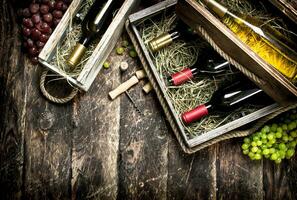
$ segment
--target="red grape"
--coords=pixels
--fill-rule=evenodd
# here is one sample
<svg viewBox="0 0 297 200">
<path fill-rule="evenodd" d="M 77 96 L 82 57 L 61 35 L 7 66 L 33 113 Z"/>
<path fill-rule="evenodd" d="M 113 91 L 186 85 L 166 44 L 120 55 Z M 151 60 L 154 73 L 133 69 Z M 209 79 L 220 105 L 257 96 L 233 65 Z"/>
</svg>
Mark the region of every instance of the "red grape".
<svg viewBox="0 0 297 200">
<path fill-rule="evenodd" d="M 29 28 L 25 27 L 23 27 L 23 35 L 27 37 L 31 34 L 31 30 Z"/>
<path fill-rule="evenodd" d="M 67 4 L 64 3 L 62 8 L 62 12 L 63 10 L 65 12 L 68 8 Z"/>
<path fill-rule="evenodd" d="M 32 39 L 28 38 L 26 41 L 28 49 L 29 48 L 30 48 L 34 46 L 34 41 Z"/>
<path fill-rule="evenodd" d="M 70 4 L 72 0 L 64 0 L 64 3 L 68 5 L 70 5 Z"/>
<path fill-rule="evenodd" d="M 34 65 L 38 64 L 38 57 L 36 56 L 31 57 L 30 59 L 33 65 L 34 63 Z"/>
<path fill-rule="evenodd" d="M 52 14 L 50 13 L 43 15 L 43 20 L 46 22 L 52 22 L 53 18 Z"/>
<path fill-rule="evenodd" d="M 45 14 L 47 14 L 49 11 L 49 6 L 44 4 L 42 5 L 41 5 L 40 9 L 40 13 Z"/>
<path fill-rule="evenodd" d="M 54 10 L 53 12 L 53 16 L 58 19 L 60 19 L 64 16 L 63 15 L 62 11 L 58 10 Z"/>
<path fill-rule="evenodd" d="M 55 7 L 55 1 L 49 1 L 48 5 L 50 10 L 53 10 Z"/>
<path fill-rule="evenodd" d="M 55 4 L 55 9 L 60 10 L 62 10 L 64 2 L 63 4 L 63 1 L 57 1 Z"/>
<path fill-rule="evenodd" d="M 40 15 L 38 14 L 34 14 L 31 18 L 33 23 L 36 24 L 40 23 L 41 19 Z"/>
<path fill-rule="evenodd" d="M 43 22 L 44 23 L 40 23 L 36 25 L 36 28 L 42 32 L 42 33 L 51 34 L 52 33 L 52 29 L 50 27 L 47 23 Z"/>
<path fill-rule="evenodd" d="M 30 4 L 29 8 L 31 13 L 34 14 L 38 12 L 39 10 L 39 4 L 35 3 L 31 3 L 33 4 Z"/>
<path fill-rule="evenodd" d="M 39 40 L 42 42 L 46 43 L 49 38 L 49 36 L 44 34 L 41 34 Z"/>
<path fill-rule="evenodd" d="M 43 46 L 44 48 L 45 43 L 40 41 L 37 41 L 36 44 L 36 45 L 40 50 Z"/>
<path fill-rule="evenodd" d="M 49 0 L 42 0 L 43 5 L 44 4 L 47 4 L 51 1 Z"/>
<path fill-rule="evenodd" d="M 31 34 L 32 39 L 35 40 L 39 40 L 41 33 L 37 28 L 33 28 L 35 29 L 32 29 Z"/>
<path fill-rule="evenodd" d="M 61 20 L 61 19 L 54 18 L 53 23 L 55 27 L 58 25 Z"/>
<path fill-rule="evenodd" d="M 31 56 L 34 56 L 38 54 L 38 49 L 34 46 L 28 49 L 30 50 L 28 51 Z"/>
<path fill-rule="evenodd" d="M 23 8 L 22 14 L 23 16 L 28 18 L 29 16 L 30 18 L 31 14 L 29 8 L 25 8 L 24 10 Z"/>
<path fill-rule="evenodd" d="M 23 18 L 23 25 L 28 28 L 32 28 L 34 25 L 31 19 L 29 18 Z"/>
</svg>

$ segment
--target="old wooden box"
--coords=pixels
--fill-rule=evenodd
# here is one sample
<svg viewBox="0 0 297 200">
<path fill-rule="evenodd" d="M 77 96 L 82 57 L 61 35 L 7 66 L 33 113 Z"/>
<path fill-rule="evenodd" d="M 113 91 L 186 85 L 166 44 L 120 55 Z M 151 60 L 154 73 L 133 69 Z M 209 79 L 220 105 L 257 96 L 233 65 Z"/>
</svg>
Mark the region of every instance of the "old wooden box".
<svg viewBox="0 0 297 200">
<path fill-rule="evenodd" d="M 290 18 L 291 18 L 293 22 L 297 23 L 297 1 L 293 0 L 268 0 L 274 5 L 286 15 Z"/>
<path fill-rule="evenodd" d="M 50 64 L 51 60 L 56 53 L 56 49 L 58 44 L 62 42 L 69 27 L 70 22 L 78 11 L 81 4 L 85 1 L 81 0 L 73 0 L 67 11 L 59 24 L 49 39 L 42 51 L 39 55 L 39 59 L 40 63 L 52 71 L 58 74 L 69 81 L 70 84 L 84 91 L 88 90 L 102 67 L 104 62 L 115 45 L 123 29 L 125 21 L 128 16 L 138 4 L 141 0 L 124 0 L 122 5 L 118 10 L 116 15 L 97 45 L 92 54 L 88 60 L 80 73 L 77 77 L 71 77 L 66 73 L 55 66 Z M 111 1 L 118 1 L 116 0 L 108 0 Z"/>
<path fill-rule="evenodd" d="M 297 91 L 297 87 L 289 80 L 273 67 L 267 63 L 256 54 L 246 45 L 230 30 L 216 17 L 201 4 L 195 0 L 182 0 L 177 3 L 176 11 L 180 18 L 190 26 L 196 30 L 202 30 L 206 32 L 208 37 L 214 41 L 215 45 L 228 55 L 232 61 L 242 66 L 257 77 L 259 81 L 255 83 L 260 87 L 275 100 L 279 103 L 284 105 L 294 103 L 296 102 Z"/>
<path fill-rule="evenodd" d="M 201 134 L 193 138 L 189 138 L 186 134 L 184 126 L 182 124 L 180 117 L 176 112 L 172 103 L 166 91 L 166 87 L 160 77 L 153 60 L 151 54 L 141 36 L 139 25 L 147 20 L 151 20 L 151 18 L 161 13 L 167 12 L 169 13 L 173 12 L 177 2 L 176 0 L 167 0 L 146 9 L 130 15 L 126 24 L 126 28 L 128 32 L 143 65 L 151 82 L 159 100 L 163 108 L 165 114 L 183 150 L 188 153 L 192 153 L 208 145 L 213 142 L 216 142 L 218 138 L 229 138 L 225 137 L 227 133 L 265 116 L 284 109 L 277 104 L 276 103 L 266 107 L 264 107 L 252 113 L 224 125 L 218 127 L 210 131 Z"/>
</svg>

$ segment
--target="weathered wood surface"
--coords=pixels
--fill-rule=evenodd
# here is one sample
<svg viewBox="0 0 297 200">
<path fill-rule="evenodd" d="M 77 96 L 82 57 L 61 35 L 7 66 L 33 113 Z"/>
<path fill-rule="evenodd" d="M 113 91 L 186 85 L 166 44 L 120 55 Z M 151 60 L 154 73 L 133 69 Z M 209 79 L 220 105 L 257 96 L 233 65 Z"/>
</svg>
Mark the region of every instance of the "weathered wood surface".
<svg viewBox="0 0 297 200">
<path fill-rule="evenodd" d="M 15 13 L 9 0 L 3 0 L 0 4 L 0 137 L 0 199 L 258 199 L 297 199 L 297 157 L 276 167 L 272 162 L 252 162 L 240 153 L 240 140 L 236 139 L 220 143 L 191 155 L 187 155 L 182 152 L 167 123 L 161 108 L 153 92 L 146 96 L 141 90 L 145 80 L 128 91 L 144 115 L 139 114 L 132 105 L 125 94 L 113 101 L 108 100 L 108 92 L 122 81 L 127 80 L 133 72 L 141 67 L 136 61 L 126 56 L 111 55 L 112 68 L 101 71 L 88 93 L 79 95 L 73 102 L 67 105 L 60 106 L 47 102 L 39 92 L 38 81 L 42 69 L 38 66 L 32 66 L 22 54 L 15 18 Z M 129 70 L 121 75 L 115 64 L 125 59 L 130 65 Z"/>
</svg>

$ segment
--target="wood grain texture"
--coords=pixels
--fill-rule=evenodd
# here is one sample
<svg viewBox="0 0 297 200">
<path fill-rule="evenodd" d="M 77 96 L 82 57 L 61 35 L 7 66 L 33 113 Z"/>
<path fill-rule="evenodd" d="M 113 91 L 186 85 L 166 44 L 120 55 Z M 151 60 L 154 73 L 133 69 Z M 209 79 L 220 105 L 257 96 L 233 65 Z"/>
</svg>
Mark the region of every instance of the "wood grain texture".
<svg viewBox="0 0 297 200">
<path fill-rule="evenodd" d="M 288 161 L 289 160 L 285 160 L 279 165 L 277 165 L 270 161 L 265 161 L 264 164 L 263 176 L 265 196 L 265 199 L 274 200 L 279 200 L 283 199 L 290 200 L 297 199 L 297 190 L 296 192 L 297 184 L 297 162 L 296 155 L 294 158 Z"/>
<path fill-rule="evenodd" d="M 118 199 L 166 199 L 167 193 L 167 185 L 168 171 L 167 167 L 168 163 L 168 141 L 167 128 L 166 128 L 160 106 L 155 100 L 155 94 L 153 93 L 146 95 L 143 93 L 142 88 L 145 83 L 144 81 L 140 81 L 140 83 L 129 90 L 129 94 L 135 101 L 138 106 L 142 111 L 142 116 L 136 111 L 132 104 L 128 100 L 126 95 L 121 95 L 121 127 L 120 132 L 121 136 L 120 141 L 119 180 L 119 190 Z M 124 81 L 131 77 L 136 70 L 135 65 L 130 58 L 125 57 L 130 66 L 128 70 L 122 77 L 122 81 Z"/>
<path fill-rule="evenodd" d="M 168 168 L 169 172 L 168 179 L 168 199 L 209 199 L 216 199 L 216 146 L 210 147 L 191 155 L 187 155 L 182 152 L 177 141 L 174 140 L 169 142 L 169 163 Z"/>
<path fill-rule="evenodd" d="M 25 67 L 26 72 L 25 79 L 25 83 L 27 90 L 26 109 L 25 118 L 26 122 L 25 135 L 25 143 L 24 152 L 25 156 L 24 163 L 24 186 L 23 196 L 27 199 L 70 199 L 71 155 L 72 122 L 72 109 L 71 105 L 59 106 L 55 104 L 52 104 L 45 100 L 39 91 L 39 78 L 41 74 L 41 66 L 33 66 L 27 61 Z"/>
<path fill-rule="evenodd" d="M 118 153 L 120 121 L 120 98 L 112 101 L 108 98 L 108 92 L 118 85 L 120 78 L 120 74 L 116 64 L 119 58 L 113 55 L 108 59 L 113 61 L 111 63 L 111 68 L 102 70 L 95 81 L 89 92 L 76 100 L 73 107 L 74 112 L 73 117 L 76 127 L 73 131 L 72 171 L 72 199 L 116 199 L 118 183 Z"/>
<path fill-rule="evenodd" d="M 0 178 L 0 193 L 1 199 L 20 199 L 21 197 L 23 162 L 23 139 L 25 122 L 24 117 L 25 112 L 24 108 L 27 103 L 23 100 L 26 96 L 26 92 L 22 86 L 22 82 L 24 81 L 24 72 L 23 65 L 24 59 L 20 51 L 20 41 L 18 37 L 18 28 L 16 24 L 15 12 L 11 1 L 4 0 L 0 2 Z"/>
<path fill-rule="evenodd" d="M 248 157 L 242 154 L 240 144 L 243 141 L 240 139 L 232 139 L 232 140 L 220 143 L 219 146 L 217 156 L 217 185 L 218 189 L 217 196 L 218 199 L 238 199 L 242 200 L 247 199 L 255 199 L 259 200 L 263 199 L 263 168 L 262 161 L 255 162 L 250 160 Z"/>
</svg>

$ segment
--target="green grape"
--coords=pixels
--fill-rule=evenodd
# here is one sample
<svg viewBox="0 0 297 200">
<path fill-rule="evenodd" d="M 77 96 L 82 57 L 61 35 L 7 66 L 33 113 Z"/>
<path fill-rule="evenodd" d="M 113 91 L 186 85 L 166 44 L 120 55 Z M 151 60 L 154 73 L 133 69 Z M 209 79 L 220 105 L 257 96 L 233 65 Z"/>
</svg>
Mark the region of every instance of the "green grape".
<svg viewBox="0 0 297 200">
<path fill-rule="evenodd" d="M 265 149 L 262 151 L 263 155 L 267 155 L 271 152 L 270 151 L 269 149 Z"/>
<path fill-rule="evenodd" d="M 254 159 L 256 160 L 260 160 L 262 157 L 262 155 L 257 153 L 256 155 L 255 153 Z"/>
<path fill-rule="evenodd" d="M 280 164 L 282 159 L 281 158 L 277 158 L 275 161 L 276 164 Z"/>
<path fill-rule="evenodd" d="M 273 123 L 270 129 L 271 132 L 276 132 L 276 131 L 278 127 L 278 125 L 274 123 L 274 125 Z"/>
<path fill-rule="evenodd" d="M 269 148 L 273 146 L 271 143 L 267 143 L 267 147 Z"/>
<path fill-rule="evenodd" d="M 270 131 L 270 127 L 267 125 L 265 125 L 261 130 L 262 133 L 269 133 Z"/>
<path fill-rule="evenodd" d="M 253 139 L 253 141 L 259 141 L 260 138 L 258 136 L 254 136 Z"/>
<path fill-rule="evenodd" d="M 262 140 L 268 139 L 267 138 L 267 134 L 262 134 L 261 136 Z"/>
<path fill-rule="evenodd" d="M 262 140 L 262 144 L 266 144 L 268 142 L 267 139 L 262 139 L 261 142 Z"/>
<path fill-rule="evenodd" d="M 250 138 L 246 137 L 245 139 L 244 137 L 244 143 L 250 144 L 249 143 L 251 142 Z"/>
<path fill-rule="evenodd" d="M 284 143 L 280 143 L 278 146 L 279 149 L 282 150 L 286 150 L 287 148 L 285 144 Z"/>
<path fill-rule="evenodd" d="M 262 152 L 261 148 L 260 150 L 259 148 L 256 153 L 259 154 L 263 153 Z"/>
<path fill-rule="evenodd" d="M 276 132 L 278 132 L 282 133 L 283 131 L 282 127 L 278 127 Z"/>
<path fill-rule="evenodd" d="M 251 148 L 251 152 L 256 153 L 257 152 L 259 148 L 255 146 Z"/>
<path fill-rule="evenodd" d="M 275 160 L 278 159 L 278 154 L 277 153 L 273 153 L 270 158 L 271 160 Z"/>
<path fill-rule="evenodd" d="M 291 131 L 290 134 L 293 138 L 296 138 L 297 136 L 297 131 L 295 130 L 296 131 Z"/>
<path fill-rule="evenodd" d="M 257 145 L 257 144 L 254 140 L 252 143 L 251 141 L 251 146 L 256 147 Z"/>
<path fill-rule="evenodd" d="M 270 148 L 269 151 L 270 154 L 272 154 L 276 152 L 276 149 L 274 148 Z"/>
<path fill-rule="evenodd" d="M 295 148 L 297 144 L 297 142 L 295 141 L 291 141 L 289 144 L 290 149 L 291 148 Z"/>
<path fill-rule="evenodd" d="M 272 145 L 276 143 L 276 139 L 274 138 L 270 140 L 269 139 L 268 144 L 270 144 Z"/>
<path fill-rule="evenodd" d="M 288 124 L 288 130 L 294 130 L 296 127 L 297 126 L 295 121 L 291 122 Z"/>
<path fill-rule="evenodd" d="M 282 137 L 282 132 L 278 132 L 280 131 L 276 132 L 275 136 L 277 137 L 275 138 L 279 138 L 278 139 Z"/>
<path fill-rule="evenodd" d="M 284 142 L 288 142 L 289 138 L 287 135 L 283 135 L 282 139 Z"/>
<path fill-rule="evenodd" d="M 246 149 L 244 151 L 243 149 L 243 154 L 246 155 L 250 152 L 248 151 L 250 150 Z"/>
<path fill-rule="evenodd" d="M 242 149 L 245 150 L 249 148 L 249 145 L 245 143 L 243 144 L 242 145 Z"/>
<path fill-rule="evenodd" d="M 287 124 L 283 124 L 282 127 L 283 131 L 289 130 L 288 129 L 288 128 Z"/>
<path fill-rule="evenodd" d="M 264 143 L 261 147 L 262 150 L 267 149 L 267 145 L 265 144 Z"/>
<path fill-rule="evenodd" d="M 262 145 L 262 141 L 258 140 L 260 141 L 255 142 L 257 143 L 257 146 L 261 146 Z"/>
<path fill-rule="evenodd" d="M 253 152 L 249 152 L 248 155 L 251 159 L 253 159 L 255 155 Z"/>
<path fill-rule="evenodd" d="M 270 154 L 265 155 L 263 156 L 268 159 L 269 157 L 270 159 Z"/>
<path fill-rule="evenodd" d="M 295 150 L 293 149 L 288 149 L 286 153 L 286 158 L 289 159 L 295 154 Z"/>
<path fill-rule="evenodd" d="M 278 150 L 279 156 L 282 160 L 283 159 L 286 157 L 286 152 L 282 150 L 280 150 L 279 152 Z"/>
<path fill-rule="evenodd" d="M 273 133 L 269 133 L 267 136 L 268 140 L 270 140 L 274 139 L 274 134 Z"/>
</svg>

